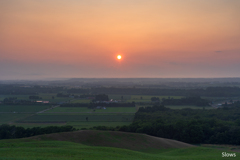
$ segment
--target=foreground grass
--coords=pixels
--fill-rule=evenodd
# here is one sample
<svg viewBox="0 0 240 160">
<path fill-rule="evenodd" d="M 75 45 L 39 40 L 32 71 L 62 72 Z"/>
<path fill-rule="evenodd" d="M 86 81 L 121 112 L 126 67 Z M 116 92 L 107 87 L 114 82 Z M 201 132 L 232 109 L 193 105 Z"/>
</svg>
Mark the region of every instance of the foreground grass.
<svg viewBox="0 0 240 160">
<path fill-rule="evenodd" d="M 184 149 L 167 149 L 159 150 L 149 149 L 142 152 L 138 151 L 134 151 L 123 149 L 107 147 L 100 147 L 88 146 L 77 143 L 60 141 L 49 141 L 47 140 L 41 141 L 25 139 L 19 139 L 15 140 L 0 140 L 0 159 L 9 159 L 26 160 L 39 159 L 37 160 L 45 159 L 43 160 L 55 159 L 66 160 L 70 159 L 99 160 L 97 159 L 116 160 L 120 159 L 129 160 L 150 160 L 148 159 L 155 160 L 161 159 L 166 160 L 194 160 L 207 159 L 216 160 L 221 159 L 222 151 L 214 149 L 201 147 L 196 147 Z M 233 159 L 239 159 L 238 156 Z"/>
</svg>

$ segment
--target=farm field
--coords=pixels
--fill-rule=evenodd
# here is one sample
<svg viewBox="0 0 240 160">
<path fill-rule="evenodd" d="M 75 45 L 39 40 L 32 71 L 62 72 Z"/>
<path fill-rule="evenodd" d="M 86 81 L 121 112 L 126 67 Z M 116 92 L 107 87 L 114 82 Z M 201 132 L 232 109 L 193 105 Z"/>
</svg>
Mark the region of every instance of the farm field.
<svg viewBox="0 0 240 160">
<path fill-rule="evenodd" d="M 119 113 L 124 112 L 130 112 L 134 113 L 136 112 L 136 108 L 134 107 L 108 107 L 105 109 L 95 109 L 95 111 L 92 110 L 94 109 L 90 109 L 86 107 L 56 107 L 56 108 L 49 110 L 43 113 L 63 112 L 65 113 L 72 112 L 89 112 L 100 113 L 98 112 L 105 113 L 110 113 L 108 112 L 116 113 L 121 112 Z"/>
<path fill-rule="evenodd" d="M 29 95 L 0 95 L 0 101 L 4 100 L 6 98 L 13 97 L 17 97 L 17 99 L 29 100 Z"/>
<path fill-rule="evenodd" d="M 161 96 L 149 95 L 151 96 L 147 95 L 131 95 L 131 100 L 137 99 L 141 99 L 141 96 L 143 100 L 151 100 L 152 97 L 158 97 L 160 100 L 164 98 L 166 99 L 170 98 L 179 99 L 184 97 L 182 96 Z"/>
<path fill-rule="evenodd" d="M 51 105 L 0 105 L 0 112 L 36 112 L 44 110 L 51 107 Z"/>
<path fill-rule="evenodd" d="M 206 109 L 216 109 L 210 106 L 201 106 L 201 107 L 193 105 L 165 105 L 165 107 L 172 109 L 182 109 L 186 108 L 197 109 L 203 109 L 203 107 Z M 150 107 L 153 105 L 136 105 L 136 107 L 137 111 L 140 107 L 146 107 L 150 106 Z"/>
<path fill-rule="evenodd" d="M 182 109 L 186 108 L 197 109 L 203 109 L 203 107 L 206 109 L 215 109 L 213 107 L 209 106 L 202 106 L 188 105 L 165 105 L 165 107 L 173 109 Z"/>
<path fill-rule="evenodd" d="M 96 109 L 94 113 L 93 110 L 86 107 L 58 107 L 51 109 L 39 114 L 35 114 L 38 112 L 47 109 L 51 107 L 50 105 L 0 105 L 0 112 L 11 112 L 9 113 L 0 113 L 0 124 L 12 124 L 18 126 L 23 126 L 24 128 L 33 127 L 37 127 L 50 126 L 54 125 L 59 126 L 68 124 L 80 129 L 81 128 L 89 128 L 95 126 L 101 125 L 110 126 L 127 125 L 131 123 L 134 117 L 134 114 L 136 111 L 135 107 L 109 107 L 106 109 Z"/>
<path fill-rule="evenodd" d="M 89 99 L 72 99 L 71 98 L 70 103 L 90 103 L 92 101 Z"/>
<path fill-rule="evenodd" d="M 136 111 L 136 107 L 108 107 L 105 109 L 95 109 L 96 114 L 97 113 L 99 112 L 103 113 L 112 112 L 112 113 L 117 112 L 121 113 L 124 112 L 130 112 L 135 113 Z"/>
<path fill-rule="evenodd" d="M 130 100 L 131 99 L 131 95 L 112 95 L 111 94 L 107 96 L 109 96 L 109 99 L 120 100 L 121 100 L 121 97 L 123 96 L 123 100 Z"/>
<path fill-rule="evenodd" d="M 26 114 L 14 113 L 3 113 L 5 114 L 0 113 L 0 124 L 4 124 L 16 121 L 17 120 L 24 118 L 28 116 L 30 116 L 30 114 Z"/>
<path fill-rule="evenodd" d="M 147 102 L 151 101 L 151 98 L 154 97 L 158 97 L 160 100 L 164 98 L 166 99 L 170 98 L 179 99 L 184 97 L 182 96 L 160 96 L 150 95 L 152 96 L 146 95 L 131 95 L 131 98 L 126 101 L 129 102 L 134 102 L 132 101 L 137 102 Z"/>
<path fill-rule="evenodd" d="M 38 114 L 40 115 L 35 115 L 28 117 L 24 119 L 22 119 L 17 123 L 54 123 L 75 122 L 79 121 L 86 122 L 86 123 L 91 121 L 95 122 L 102 122 L 106 121 L 111 122 L 132 122 L 133 118 L 134 118 L 134 114 L 128 114 L 122 115 L 120 114 L 116 115 L 106 114 L 108 115 L 100 114 L 102 115 L 97 114 L 93 114 L 77 115 L 64 115 L 66 114 L 58 115 L 44 115 Z"/>
<path fill-rule="evenodd" d="M 92 110 L 93 109 L 89 109 L 86 107 L 56 107 L 56 108 L 49 110 L 43 113 L 59 112 L 91 112 Z"/>
<path fill-rule="evenodd" d="M 38 96 L 42 98 L 43 99 L 38 99 L 36 100 L 49 101 L 53 103 L 63 102 L 67 102 L 72 99 L 68 97 L 57 97 L 56 94 L 58 93 L 51 93 L 53 94 L 45 93 L 41 93 L 36 96 Z M 31 95 L 0 95 L 0 101 L 2 101 L 6 98 L 13 97 L 17 97 L 18 100 L 30 100 L 29 97 Z M 51 98 L 54 96 L 54 99 Z"/>
<path fill-rule="evenodd" d="M 71 125 L 79 129 L 84 128 L 88 128 L 99 125 L 117 127 L 115 126 L 129 125 L 132 121 L 134 117 L 134 113 L 138 110 L 139 107 L 150 106 L 152 104 L 146 105 L 136 105 L 136 107 L 108 107 L 105 109 L 95 109 L 95 111 L 86 107 L 58 107 L 51 109 L 39 114 L 35 113 L 51 107 L 51 105 L 8 105 L 0 104 L 0 112 L 12 112 L 7 114 L 0 114 L 0 120 L 1 124 L 8 123 L 13 124 L 19 126 L 23 126 L 24 128 L 41 126 L 40 127 L 57 125 L 56 126 L 66 125 Z M 109 95 L 109 99 L 120 100 L 122 96 L 124 101 L 131 103 L 132 101 L 139 102 L 151 102 L 151 97 L 168 98 L 183 98 L 179 96 L 158 96 L 140 95 Z M 42 100 L 47 100 L 51 102 L 59 102 L 82 103 L 87 103 L 91 101 L 86 99 L 75 99 L 67 97 L 56 97 L 56 93 L 49 94 L 39 94 L 38 96 L 42 97 Z M 29 95 L 0 95 L 0 100 L 9 97 L 16 97 L 19 99 L 24 99 L 29 100 Z M 174 109 L 190 108 L 195 109 L 202 109 L 202 107 L 190 106 L 165 106 Z M 213 109 L 210 107 L 205 107 L 205 109 Z M 23 114 L 17 114 L 21 112 Z M 51 97 L 54 96 L 54 99 Z M 142 100 L 140 99 L 142 96 Z"/>
</svg>

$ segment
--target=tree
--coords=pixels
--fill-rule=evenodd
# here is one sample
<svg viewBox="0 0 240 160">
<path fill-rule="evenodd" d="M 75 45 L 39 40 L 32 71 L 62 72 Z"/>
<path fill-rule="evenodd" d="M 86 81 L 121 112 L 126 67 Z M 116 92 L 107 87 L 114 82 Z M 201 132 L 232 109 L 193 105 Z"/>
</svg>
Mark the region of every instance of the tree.
<svg viewBox="0 0 240 160">
<path fill-rule="evenodd" d="M 152 96 L 151 101 L 160 101 L 159 97 L 153 97 Z"/>
<path fill-rule="evenodd" d="M 108 101 L 109 100 L 108 95 L 104 94 L 98 94 L 100 95 L 96 95 L 95 98 L 96 101 Z"/>
</svg>

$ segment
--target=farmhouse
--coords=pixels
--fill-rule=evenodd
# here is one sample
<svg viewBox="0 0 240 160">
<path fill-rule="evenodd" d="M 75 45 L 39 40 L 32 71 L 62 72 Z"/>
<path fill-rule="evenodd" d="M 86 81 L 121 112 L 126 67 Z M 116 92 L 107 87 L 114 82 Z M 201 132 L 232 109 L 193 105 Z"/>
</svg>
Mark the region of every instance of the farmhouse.
<svg viewBox="0 0 240 160">
<path fill-rule="evenodd" d="M 106 109 L 106 107 L 98 106 L 97 105 L 96 109 Z"/>
</svg>

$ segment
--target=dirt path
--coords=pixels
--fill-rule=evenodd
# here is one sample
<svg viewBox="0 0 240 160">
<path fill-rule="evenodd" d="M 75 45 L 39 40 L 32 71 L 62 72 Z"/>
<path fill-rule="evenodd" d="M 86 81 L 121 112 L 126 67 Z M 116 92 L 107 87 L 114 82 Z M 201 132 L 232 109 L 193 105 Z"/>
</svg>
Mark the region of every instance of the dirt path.
<svg viewBox="0 0 240 160">
<path fill-rule="evenodd" d="M 50 108 L 40 111 L 35 114 L 38 114 L 43 113 L 51 109 L 53 109 L 57 107 L 59 107 L 59 105 L 55 105 L 57 106 L 54 106 Z"/>
</svg>

